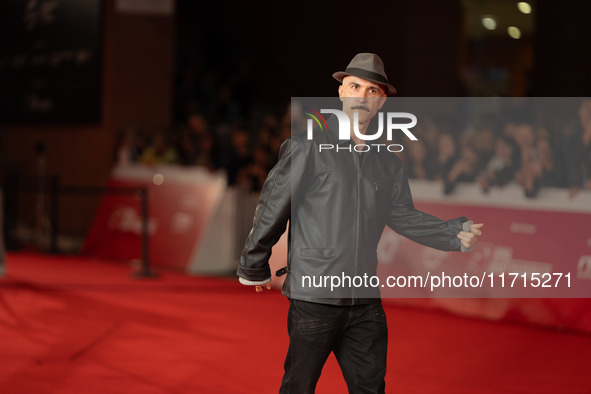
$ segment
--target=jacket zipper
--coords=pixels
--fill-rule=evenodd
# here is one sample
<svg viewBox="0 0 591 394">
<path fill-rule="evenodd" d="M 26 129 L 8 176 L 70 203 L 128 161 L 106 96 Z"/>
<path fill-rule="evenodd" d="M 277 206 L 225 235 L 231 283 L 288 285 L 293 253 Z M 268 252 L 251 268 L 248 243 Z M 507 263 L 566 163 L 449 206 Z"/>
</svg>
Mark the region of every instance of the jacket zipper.
<svg viewBox="0 0 591 394">
<path fill-rule="evenodd" d="M 361 189 L 361 182 L 363 175 L 362 165 L 365 160 L 365 155 L 369 153 L 363 152 L 365 153 L 356 153 L 356 162 L 358 166 L 357 189 L 357 223 L 355 235 L 355 247 L 354 274 L 356 274 L 359 266 L 359 233 L 361 222 L 361 200 L 362 196 Z M 353 303 L 355 303 L 356 296 L 353 295 Z M 359 158 L 360 155 L 363 155 L 362 159 Z"/>
<path fill-rule="evenodd" d="M 361 203 L 360 201 L 361 197 L 361 184 L 362 172 L 360 160 L 359 153 L 355 153 L 358 172 L 357 183 L 357 221 L 355 235 L 355 249 L 354 270 L 354 274 L 356 274 L 358 266 L 359 252 L 359 230 L 361 219 L 361 215 L 360 211 Z M 355 298 L 356 298 L 354 294 L 352 294 L 352 302 L 355 303 Z M 352 293 L 354 291 L 352 288 Z"/>
</svg>

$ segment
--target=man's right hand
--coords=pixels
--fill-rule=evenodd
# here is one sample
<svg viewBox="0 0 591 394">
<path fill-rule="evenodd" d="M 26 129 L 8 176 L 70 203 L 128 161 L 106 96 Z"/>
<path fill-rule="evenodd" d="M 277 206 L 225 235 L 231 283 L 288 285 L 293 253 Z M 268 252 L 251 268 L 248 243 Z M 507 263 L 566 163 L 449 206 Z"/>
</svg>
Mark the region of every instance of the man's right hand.
<svg viewBox="0 0 591 394">
<path fill-rule="evenodd" d="M 255 288 L 256 292 L 263 292 L 264 288 L 268 289 L 266 290 L 271 290 L 271 282 L 270 282 L 263 285 L 256 285 Z"/>
</svg>

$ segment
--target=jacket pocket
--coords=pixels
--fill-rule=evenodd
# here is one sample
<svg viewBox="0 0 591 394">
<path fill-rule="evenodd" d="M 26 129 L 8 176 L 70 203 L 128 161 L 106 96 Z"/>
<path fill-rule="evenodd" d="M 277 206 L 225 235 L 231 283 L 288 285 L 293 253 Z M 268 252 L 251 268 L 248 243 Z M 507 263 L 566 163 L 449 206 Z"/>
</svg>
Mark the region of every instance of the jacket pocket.
<svg viewBox="0 0 591 394">
<path fill-rule="evenodd" d="M 303 257 L 308 257 L 320 259 L 324 259 L 331 258 L 335 256 L 335 249 L 333 248 L 302 248 L 300 254 Z"/>
</svg>

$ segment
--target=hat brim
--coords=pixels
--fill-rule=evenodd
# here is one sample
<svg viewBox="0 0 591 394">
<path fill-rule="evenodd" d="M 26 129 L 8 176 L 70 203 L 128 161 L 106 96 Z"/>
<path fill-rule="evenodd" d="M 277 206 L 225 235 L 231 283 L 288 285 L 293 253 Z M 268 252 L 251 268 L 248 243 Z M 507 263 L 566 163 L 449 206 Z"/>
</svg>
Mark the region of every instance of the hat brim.
<svg viewBox="0 0 591 394">
<path fill-rule="evenodd" d="M 372 79 L 365 77 L 358 76 L 351 73 L 348 73 L 343 71 L 339 71 L 332 74 L 333 77 L 338 81 L 342 83 L 343 79 L 348 76 L 355 76 L 359 78 L 373 82 L 386 87 L 386 95 L 391 96 L 396 95 L 397 91 L 392 85 Z"/>
</svg>

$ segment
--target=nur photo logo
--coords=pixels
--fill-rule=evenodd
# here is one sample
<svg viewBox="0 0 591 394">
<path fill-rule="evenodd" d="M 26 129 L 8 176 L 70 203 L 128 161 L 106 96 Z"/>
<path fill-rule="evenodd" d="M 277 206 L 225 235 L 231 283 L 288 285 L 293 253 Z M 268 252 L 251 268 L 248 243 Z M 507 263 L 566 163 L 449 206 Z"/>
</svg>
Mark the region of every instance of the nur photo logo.
<svg viewBox="0 0 591 394">
<path fill-rule="evenodd" d="M 315 124 L 318 126 L 316 130 L 323 132 L 328 131 L 327 121 L 322 114 L 334 115 L 338 123 L 338 137 L 339 141 L 350 140 L 353 133 L 356 138 L 362 141 L 376 141 L 383 137 L 385 132 L 386 140 L 390 143 L 363 143 L 346 146 L 341 146 L 337 144 L 319 144 L 319 151 L 343 151 L 367 152 L 371 150 L 375 150 L 379 151 L 383 149 L 392 152 L 400 152 L 404 149 L 402 145 L 393 143 L 394 131 L 401 131 L 409 140 L 414 141 L 418 140 L 414 134 L 409 130 L 417 125 L 417 117 L 411 113 L 405 112 L 379 112 L 376 114 L 378 123 L 377 129 L 371 134 L 365 134 L 359 131 L 359 114 L 354 111 L 352 123 L 348 114 L 341 110 L 333 109 L 320 109 L 320 112 L 310 108 L 304 108 L 304 114 L 308 116 L 307 123 L 307 139 L 311 141 L 314 137 L 314 132 Z M 404 119 L 408 122 L 400 122 L 399 119 Z"/>
</svg>

